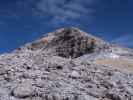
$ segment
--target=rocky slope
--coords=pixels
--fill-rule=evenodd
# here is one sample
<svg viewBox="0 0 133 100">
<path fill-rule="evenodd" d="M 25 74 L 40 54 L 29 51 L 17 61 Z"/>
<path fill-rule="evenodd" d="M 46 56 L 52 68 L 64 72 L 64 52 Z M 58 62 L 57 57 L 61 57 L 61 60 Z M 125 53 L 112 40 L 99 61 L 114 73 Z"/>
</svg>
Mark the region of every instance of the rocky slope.
<svg viewBox="0 0 133 100">
<path fill-rule="evenodd" d="M 37 40 L 31 43 L 29 43 L 8 54 L 4 54 L 0 56 L 0 100 L 133 100 L 133 71 L 126 71 L 122 69 L 127 69 L 124 62 L 120 64 L 115 62 L 111 63 L 112 60 L 117 61 L 123 59 L 128 59 L 130 63 L 133 61 L 133 54 L 132 50 L 112 45 L 98 38 L 74 28 L 63 28 L 51 33 L 46 34 Z M 109 59 L 109 65 L 105 60 Z M 130 67 L 133 67 L 131 63 Z M 122 66 L 122 68 L 118 67 Z M 128 63 L 128 61 L 125 62 Z"/>
</svg>

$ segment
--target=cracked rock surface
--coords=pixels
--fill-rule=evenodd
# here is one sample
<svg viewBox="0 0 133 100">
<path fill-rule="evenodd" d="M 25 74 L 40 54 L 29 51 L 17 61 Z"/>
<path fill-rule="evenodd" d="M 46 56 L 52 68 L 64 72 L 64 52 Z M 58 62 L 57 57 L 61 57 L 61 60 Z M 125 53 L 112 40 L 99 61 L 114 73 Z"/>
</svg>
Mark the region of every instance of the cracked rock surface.
<svg viewBox="0 0 133 100">
<path fill-rule="evenodd" d="M 99 54 L 102 50 L 108 49 L 108 44 L 101 40 L 92 36 L 90 36 L 74 28 L 68 29 L 60 29 L 53 33 L 49 33 L 48 36 L 44 36 L 44 37 L 32 43 L 27 44 L 24 46 L 8 54 L 2 54 L 0 57 L 0 100 L 133 100 L 133 73 L 126 72 L 113 68 L 110 66 L 99 65 L 92 62 L 96 58 L 95 56 Z M 93 43 L 91 45 L 91 40 L 96 40 L 95 46 Z M 81 45 L 85 45 L 83 49 Z M 76 43 L 80 41 L 81 44 Z M 74 46 L 69 46 L 72 45 Z"/>
</svg>

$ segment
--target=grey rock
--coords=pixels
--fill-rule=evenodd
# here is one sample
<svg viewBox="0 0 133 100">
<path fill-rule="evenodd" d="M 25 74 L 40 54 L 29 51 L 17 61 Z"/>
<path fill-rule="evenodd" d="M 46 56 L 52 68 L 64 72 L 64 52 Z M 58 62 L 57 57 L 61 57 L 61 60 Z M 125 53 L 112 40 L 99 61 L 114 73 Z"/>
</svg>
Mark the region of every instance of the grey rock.
<svg viewBox="0 0 133 100">
<path fill-rule="evenodd" d="M 99 100 L 99 99 L 89 95 L 85 95 L 84 98 L 86 100 Z"/>
<path fill-rule="evenodd" d="M 0 75 L 2 75 L 6 74 L 6 68 L 5 70 L 4 66 L 0 66 Z"/>
<path fill-rule="evenodd" d="M 75 78 L 79 78 L 80 76 L 80 74 L 76 71 L 72 71 L 70 77 Z"/>
<path fill-rule="evenodd" d="M 13 92 L 12 95 L 18 98 L 23 98 L 32 97 L 34 94 L 34 90 L 30 83 L 20 83 L 22 84 L 18 84 L 20 85 L 16 87 L 12 92 Z"/>
</svg>

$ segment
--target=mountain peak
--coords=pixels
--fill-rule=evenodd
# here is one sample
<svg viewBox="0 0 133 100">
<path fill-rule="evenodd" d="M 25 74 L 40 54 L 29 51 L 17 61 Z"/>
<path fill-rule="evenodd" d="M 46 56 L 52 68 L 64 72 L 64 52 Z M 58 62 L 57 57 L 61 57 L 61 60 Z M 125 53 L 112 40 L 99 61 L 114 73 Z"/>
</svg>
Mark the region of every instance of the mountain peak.
<svg viewBox="0 0 133 100">
<path fill-rule="evenodd" d="M 133 53 L 128 50 L 118 47 L 111 46 L 111 44 L 109 44 L 98 38 L 89 34 L 74 28 L 63 28 L 47 34 L 46 34 L 39 39 L 31 43 L 27 44 L 14 52 L 7 54 L 0 55 L 0 100 L 60 100 L 100 100 L 98 99 L 107 100 L 132 100 L 133 90 L 132 84 L 133 74 Z M 104 52 L 107 48 L 107 47 L 111 48 L 111 51 Z M 70 57 L 71 59 L 66 59 Z"/>
<path fill-rule="evenodd" d="M 49 54 L 54 54 L 59 56 L 69 58 L 69 57 L 76 58 L 82 56 L 82 55 L 95 52 L 99 50 L 105 46 L 105 42 L 103 40 L 93 36 L 80 30 L 80 29 L 73 27 L 69 27 L 67 28 L 63 28 L 59 29 L 54 32 L 53 32 L 46 34 L 36 41 L 32 43 L 29 46 L 28 44 L 28 48 L 32 50 L 36 50 L 41 49 L 45 51 L 49 51 L 51 53 Z"/>
</svg>

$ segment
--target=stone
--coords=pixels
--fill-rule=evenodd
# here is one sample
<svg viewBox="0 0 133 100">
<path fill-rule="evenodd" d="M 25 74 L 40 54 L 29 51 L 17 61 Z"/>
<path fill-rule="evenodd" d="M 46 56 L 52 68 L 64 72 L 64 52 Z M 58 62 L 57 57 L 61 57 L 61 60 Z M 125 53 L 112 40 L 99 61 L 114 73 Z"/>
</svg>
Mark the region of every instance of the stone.
<svg viewBox="0 0 133 100">
<path fill-rule="evenodd" d="M 99 100 L 99 99 L 89 95 L 85 95 L 84 98 L 86 100 Z"/>
<path fill-rule="evenodd" d="M 122 100 L 120 96 L 114 93 L 107 93 L 106 96 L 108 99 L 115 100 Z"/>
<path fill-rule="evenodd" d="M 12 91 L 12 95 L 18 98 L 25 98 L 30 97 L 34 95 L 34 91 L 32 86 L 31 85 L 31 84 L 30 84 L 25 83 L 21 84 Z"/>
<path fill-rule="evenodd" d="M 80 76 L 80 74 L 76 71 L 72 71 L 71 76 L 73 78 L 79 78 Z"/>
<path fill-rule="evenodd" d="M 6 70 L 3 65 L 2 67 L 1 65 L 0 70 L 0 75 L 2 75 L 6 74 Z"/>
<path fill-rule="evenodd" d="M 133 96 L 133 88 L 132 88 L 128 86 L 125 87 L 125 88 L 127 92 Z"/>
</svg>

